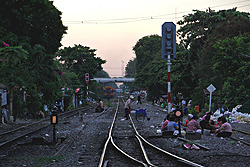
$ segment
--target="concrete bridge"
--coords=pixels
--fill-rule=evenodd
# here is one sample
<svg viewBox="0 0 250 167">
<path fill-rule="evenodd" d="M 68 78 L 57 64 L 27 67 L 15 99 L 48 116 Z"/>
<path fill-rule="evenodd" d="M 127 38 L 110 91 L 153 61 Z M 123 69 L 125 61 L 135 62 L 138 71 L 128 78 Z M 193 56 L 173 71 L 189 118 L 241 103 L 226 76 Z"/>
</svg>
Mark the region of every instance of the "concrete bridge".
<svg viewBox="0 0 250 167">
<path fill-rule="evenodd" d="M 135 81 L 135 79 L 133 78 L 126 78 L 121 77 L 117 78 L 95 78 L 91 80 L 95 80 L 100 83 L 110 83 L 121 82 L 125 83 L 123 82 L 131 82 L 131 83 Z"/>
</svg>

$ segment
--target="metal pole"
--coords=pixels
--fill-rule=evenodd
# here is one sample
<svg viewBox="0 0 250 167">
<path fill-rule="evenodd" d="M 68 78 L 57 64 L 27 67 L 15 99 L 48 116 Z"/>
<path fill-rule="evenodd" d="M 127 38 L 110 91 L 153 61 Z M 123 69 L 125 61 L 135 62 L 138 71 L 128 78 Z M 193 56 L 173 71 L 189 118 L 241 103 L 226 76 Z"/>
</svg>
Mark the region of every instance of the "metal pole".
<svg viewBox="0 0 250 167">
<path fill-rule="evenodd" d="M 53 126 L 53 144 L 57 143 L 56 142 L 56 135 L 55 128 L 55 124 L 53 124 L 54 128 Z"/>
<path fill-rule="evenodd" d="M 209 108 L 209 113 L 211 111 L 211 107 L 212 95 L 212 90 L 210 93 L 210 97 Z"/>
<path fill-rule="evenodd" d="M 171 89 L 170 76 L 170 72 L 171 72 L 170 68 L 171 64 L 170 59 L 170 55 L 168 52 L 168 64 L 167 62 L 168 68 L 168 113 L 172 112 L 171 111 Z"/>
<path fill-rule="evenodd" d="M 87 85 L 87 99 L 89 99 L 88 90 L 88 82 Z"/>
</svg>

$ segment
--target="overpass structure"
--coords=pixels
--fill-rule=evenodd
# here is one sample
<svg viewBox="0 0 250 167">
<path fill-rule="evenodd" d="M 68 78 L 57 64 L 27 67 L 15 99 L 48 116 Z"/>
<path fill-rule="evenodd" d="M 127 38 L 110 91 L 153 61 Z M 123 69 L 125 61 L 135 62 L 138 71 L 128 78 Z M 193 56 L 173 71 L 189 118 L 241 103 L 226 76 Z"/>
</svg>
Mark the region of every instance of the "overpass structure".
<svg viewBox="0 0 250 167">
<path fill-rule="evenodd" d="M 131 83 L 135 81 L 135 79 L 133 78 L 126 78 L 121 77 L 117 78 L 94 78 L 90 80 L 95 80 L 100 83 L 111 83 L 120 82 L 124 82 L 122 83 L 127 82 L 127 83 L 130 82 Z"/>
</svg>

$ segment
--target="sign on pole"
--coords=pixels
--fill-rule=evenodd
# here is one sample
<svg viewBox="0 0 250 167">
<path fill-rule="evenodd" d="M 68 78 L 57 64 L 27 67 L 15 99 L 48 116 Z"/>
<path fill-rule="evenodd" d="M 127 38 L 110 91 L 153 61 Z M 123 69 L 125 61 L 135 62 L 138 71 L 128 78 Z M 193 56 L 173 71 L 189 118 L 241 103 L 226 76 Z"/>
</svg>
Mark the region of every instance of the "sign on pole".
<svg viewBox="0 0 250 167">
<path fill-rule="evenodd" d="M 212 84 L 208 86 L 207 89 L 210 93 L 210 98 L 209 109 L 209 113 L 211 111 L 211 107 L 212 95 L 212 91 L 213 93 L 216 89 Z"/>
</svg>

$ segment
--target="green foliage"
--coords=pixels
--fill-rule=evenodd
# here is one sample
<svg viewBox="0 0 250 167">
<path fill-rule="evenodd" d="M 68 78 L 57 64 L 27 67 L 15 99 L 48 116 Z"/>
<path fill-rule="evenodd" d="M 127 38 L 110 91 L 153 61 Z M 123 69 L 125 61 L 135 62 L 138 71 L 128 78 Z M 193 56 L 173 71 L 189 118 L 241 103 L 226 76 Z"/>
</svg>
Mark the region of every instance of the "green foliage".
<svg viewBox="0 0 250 167">
<path fill-rule="evenodd" d="M 103 104 L 104 106 L 109 107 L 113 107 L 112 103 L 110 102 L 108 102 L 104 101 Z"/>
<path fill-rule="evenodd" d="M 139 88 L 143 88 L 148 90 L 148 95 L 150 99 L 153 96 L 159 96 L 165 93 L 165 82 L 164 81 L 166 73 L 166 65 L 164 61 L 162 61 L 160 53 L 161 47 L 161 37 L 157 35 L 152 35 L 150 36 L 146 36 L 139 40 L 133 48 L 135 52 L 136 56 L 136 70 L 135 83 Z"/>
<path fill-rule="evenodd" d="M 110 78 L 107 72 L 103 70 L 99 71 L 98 71 L 96 75 L 93 77 L 98 78 Z"/>
<path fill-rule="evenodd" d="M 129 61 L 125 69 L 126 71 L 125 77 L 130 78 L 134 78 L 136 75 L 136 58 L 132 59 L 134 60 L 129 60 Z"/>
<path fill-rule="evenodd" d="M 183 83 L 177 84 L 179 87 L 184 86 L 188 88 L 184 97 L 188 97 L 188 91 L 190 97 L 202 107 L 203 102 L 201 97 L 205 95 L 202 90 L 212 83 L 218 89 L 213 93 L 217 94 L 220 89 L 220 84 L 223 83 L 223 100 L 227 101 L 234 98 L 234 105 L 232 102 L 230 107 L 234 106 L 245 98 L 249 97 L 248 89 L 244 86 L 246 82 L 242 83 L 236 75 L 240 75 L 242 78 L 247 79 L 249 75 L 248 72 L 243 71 L 239 74 L 236 70 L 240 67 L 245 70 L 248 66 L 246 61 L 241 61 L 244 58 L 240 58 L 234 53 L 241 51 L 241 54 L 246 54 L 248 50 L 249 46 L 246 46 L 246 40 L 238 44 L 243 46 L 237 50 L 237 45 L 232 43 L 226 46 L 222 46 L 227 50 L 227 54 L 220 51 L 220 47 L 215 47 L 216 42 L 227 38 L 230 39 L 239 36 L 247 37 L 250 32 L 250 22 L 248 17 L 249 13 L 239 12 L 235 9 L 223 10 L 216 12 L 209 9 L 205 11 L 195 11 L 195 13 L 183 17 L 185 18 L 177 23 L 181 25 L 178 33 L 185 48 L 188 48 L 183 60 L 183 55 L 179 61 L 185 70 L 185 73 L 192 82 L 188 82 L 187 78 L 182 77 Z M 239 60 L 244 63 L 239 64 Z M 241 90 L 245 90 L 243 95 Z M 176 78 L 172 79 L 176 81 Z M 175 87 L 173 89 L 175 92 Z M 187 64 L 187 66 L 183 65 Z"/>
<path fill-rule="evenodd" d="M 90 47 L 80 45 L 76 45 L 73 47 L 64 47 L 66 48 L 60 50 L 59 53 L 59 62 L 63 62 L 63 64 L 61 64 L 62 68 L 63 68 L 69 71 L 73 72 L 78 76 L 80 81 L 84 81 L 85 79 L 85 73 L 89 73 L 91 79 L 98 71 L 102 70 L 102 69 L 101 65 L 105 63 L 106 61 L 98 57 L 96 57 L 95 51 L 97 50 L 93 49 L 88 48 Z"/>
<path fill-rule="evenodd" d="M 62 25 L 61 16 L 61 12 L 54 6 L 52 1 L 46 0 L 35 0 L 16 1 L 2 0 L 0 3 L 0 39 L 4 40 L 12 46 L 16 46 L 24 42 L 28 43 L 32 46 L 39 44 L 46 48 L 46 53 L 54 54 L 62 44 L 60 42 L 62 37 L 66 32 L 66 27 Z"/>
<path fill-rule="evenodd" d="M 239 37 L 227 38 L 223 40 L 220 40 L 215 43 L 213 47 L 214 47 L 216 51 L 213 57 L 214 64 L 212 68 L 215 72 L 220 74 L 224 82 L 223 83 L 224 98 L 233 101 L 230 105 L 231 108 L 236 105 L 241 103 L 244 99 L 250 97 L 250 92 L 248 84 L 250 81 L 250 59 L 248 55 L 250 48 L 250 35 L 247 37 Z"/>
<path fill-rule="evenodd" d="M 97 72 L 102 70 L 102 64 L 106 63 L 106 61 L 98 57 L 97 58 L 95 53 L 96 49 L 90 49 L 90 47 L 80 45 L 76 45 L 73 47 L 66 47 L 60 50 L 58 56 L 57 54 L 58 59 L 59 67 L 60 65 L 62 71 L 66 74 L 64 79 L 63 77 L 63 80 L 65 87 L 69 86 L 73 87 L 73 91 L 74 90 L 79 87 L 80 89 L 85 91 L 86 89 L 85 78 L 85 73 L 89 73 L 90 79 L 92 79 L 97 73 Z M 92 97 L 97 99 L 101 91 L 102 93 L 100 86 L 97 85 L 95 81 L 90 80 L 89 87 L 89 91 L 96 93 L 91 95 Z M 83 95 L 86 96 L 86 91 Z"/>
<path fill-rule="evenodd" d="M 177 32 L 181 42 L 177 46 L 177 59 L 172 61 L 171 72 L 171 99 L 177 103 L 181 100 L 178 95 L 182 95 L 186 99 L 192 99 L 192 104 L 200 106 L 204 113 L 209 110 L 205 103 L 208 103 L 209 99 L 207 95 L 202 91 L 212 84 L 217 88 L 213 94 L 219 95 L 221 91 L 220 88 L 222 84 L 222 101 L 227 101 L 227 106 L 232 107 L 240 103 L 245 99 L 249 97 L 250 91 L 247 86 L 250 74 L 249 56 L 250 28 L 249 13 L 236 11 L 236 8 L 226 10 L 214 11 L 209 8 L 205 11 L 201 11 L 197 10 L 192 14 L 185 15 L 178 23 L 181 27 Z M 136 79 L 135 83 L 138 87 L 148 89 L 150 100 L 152 96 L 159 96 L 166 93 L 167 75 L 166 62 L 162 61 L 160 57 L 161 43 L 159 36 L 155 35 L 146 36 L 139 40 L 133 48 L 136 55 Z M 213 103 L 220 103 L 221 97 L 213 97 Z"/>
<path fill-rule="evenodd" d="M 15 116 L 22 115 L 23 109 L 26 108 L 30 114 L 36 115 L 35 114 L 36 109 L 41 109 L 42 104 L 47 104 L 51 107 L 54 102 L 61 94 L 61 86 L 59 77 L 53 73 L 58 70 L 58 66 L 56 66 L 53 55 L 61 45 L 60 43 L 61 39 L 67 28 L 62 25 L 61 16 L 60 18 L 61 12 L 57 10 L 51 1 L 45 0 L 10 1 L 4 0 L 0 2 L 0 59 L 2 60 L 0 63 L 0 82 L 8 86 L 10 92 L 8 97 L 10 102 L 10 114 L 12 113 L 12 105 L 14 110 L 13 112 Z M 24 102 L 23 97 L 25 90 L 28 99 Z M 3 43 L 5 42 L 11 46 L 9 46 Z"/>
</svg>

